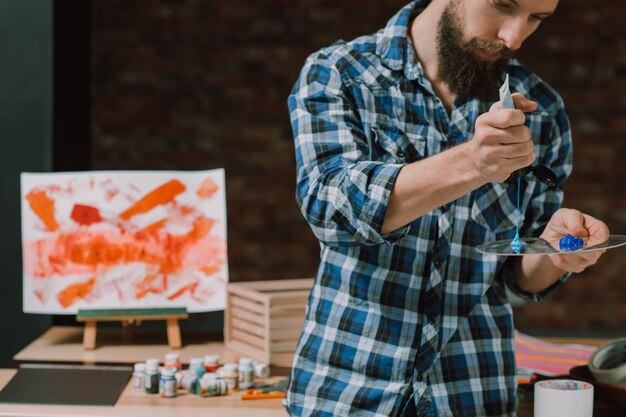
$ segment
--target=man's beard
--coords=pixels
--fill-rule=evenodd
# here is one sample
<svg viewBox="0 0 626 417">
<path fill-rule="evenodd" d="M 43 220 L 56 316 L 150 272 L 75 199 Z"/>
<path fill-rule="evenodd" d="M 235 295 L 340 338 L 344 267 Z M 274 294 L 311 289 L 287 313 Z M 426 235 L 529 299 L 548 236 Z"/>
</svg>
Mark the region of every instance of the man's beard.
<svg viewBox="0 0 626 417">
<path fill-rule="evenodd" d="M 462 25 L 456 13 L 458 9 L 458 2 L 452 1 L 445 9 L 438 24 L 437 43 L 437 51 L 439 63 L 439 74 L 441 81 L 445 83 L 451 91 L 461 98 L 476 98 L 487 101 L 498 99 L 498 87 L 502 72 L 513 52 L 504 46 L 498 46 L 477 38 L 464 42 Z M 493 55 L 498 56 L 497 60 L 492 62 L 478 56 L 473 52 L 476 48 L 480 48 Z"/>
</svg>

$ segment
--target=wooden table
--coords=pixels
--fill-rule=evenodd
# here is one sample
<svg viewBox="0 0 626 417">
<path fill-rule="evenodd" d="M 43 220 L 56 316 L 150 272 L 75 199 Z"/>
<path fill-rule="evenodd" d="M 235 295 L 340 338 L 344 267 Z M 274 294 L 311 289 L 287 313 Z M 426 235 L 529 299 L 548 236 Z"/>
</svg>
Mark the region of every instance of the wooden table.
<svg viewBox="0 0 626 417">
<path fill-rule="evenodd" d="M 219 411 L 218 416 L 223 417 L 237 416 L 254 417 L 287 416 L 278 399 L 243 401 L 234 395 L 222 397 L 200 398 L 194 395 L 186 394 L 173 399 L 167 399 L 149 395 L 128 386 L 114 407 L 59 407 L 23 405 L 0 405 L 0 416 L 10 415 L 29 416 L 145 416 L 155 417 L 166 416 L 204 417 L 213 410 Z M 69 326 L 55 326 L 14 356 L 17 362 L 56 362 L 93 364 L 126 363 L 140 362 L 152 357 L 163 360 L 166 353 L 170 352 L 165 332 L 147 333 L 137 333 L 131 340 L 118 329 L 99 329 L 97 349 L 85 351 L 82 345 L 82 328 Z M 203 357 L 208 354 L 216 354 L 223 358 L 228 354 L 221 341 L 207 341 L 186 335 L 182 338 L 185 343 L 179 351 L 182 362 L 188 364 L 190 357 Z M 594 409 L 594 417 L 624 417 L 626 412 L 603 402 L 596 401 Z M 541 338 L 552 343 L 581 344 L 599 346 L 608 341 L 604 339 L 569 338 Z M 533 404 L 521 402 L 517 417 L 533 417 Z M 0 370 L 0 384 L 2 388 L 9 381 L 15 370 Z M 273 375 L 287 375 L 285 368 L 272 368 Z"/>
<path fill-rule="evenodd" d="M 186 392 L 174 398 L 162 398 L 157 395 L 150 395 L 139 389 L 133 388 L 131 380 L 122 393 L 114 407 L 96 406 L 39 405 L 25 404 L 0 404 L 0 416 L 41 417 L 58 417 L 62 416 L 73 417 L 99 416 L 108 417 L 203 417 L 210 415 L 224 417 L 287 417 L 287 413 L 281 405 L 282 399 L 241 400 L 238 395 L 202 398 Z M 0 389 L 4 387 L 17 371 L 13 369 L 0 369 Z"/>
<path fill-rule="evenodd" d="M 132 363 L 144 361 L 149 358 L 157 358 L 163 361 L 166 353 L 174 351 L 168 346 L 166 332 L 148 329 L 133 329 L 132 334 L 119 328 L 102 328 L 98 330 L 97 346 L 92 350 L 85 350 L 82 343 L 83 337 L 83 327 L 69 326 L 53 326 L 41 336 L 15 355 L 13 359 L 18 362 L 53 362 L 91 364 Z M 188 364 L 190 358 L 208 355 L 218 355 L 223 361 L 228 353 L 221 341 L 208 341 L 206 335 L 195 335 L 191 334 L 184 337 L 182 349 L 174 350 L 179 353 L 184 364 Z"/>
</svg>

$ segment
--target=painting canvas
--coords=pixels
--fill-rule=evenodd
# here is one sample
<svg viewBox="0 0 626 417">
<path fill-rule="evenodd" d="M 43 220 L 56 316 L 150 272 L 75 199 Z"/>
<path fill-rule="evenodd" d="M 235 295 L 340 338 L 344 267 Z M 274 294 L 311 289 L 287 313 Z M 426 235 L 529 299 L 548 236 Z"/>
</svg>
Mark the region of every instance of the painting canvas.
<svg viewBox="0 0 626 417">
<path fill-rule="evenodd" d="M 216 169 L 205 171 L 104 171 L 49 173 L 23 173 L 21 179 L 23 274 L 23 310 L 28 313 L 75 314 L 81 309 L 186 307 L 189 313 L 224 310 L 228 277 L 224 170 Z"/>
</svg>

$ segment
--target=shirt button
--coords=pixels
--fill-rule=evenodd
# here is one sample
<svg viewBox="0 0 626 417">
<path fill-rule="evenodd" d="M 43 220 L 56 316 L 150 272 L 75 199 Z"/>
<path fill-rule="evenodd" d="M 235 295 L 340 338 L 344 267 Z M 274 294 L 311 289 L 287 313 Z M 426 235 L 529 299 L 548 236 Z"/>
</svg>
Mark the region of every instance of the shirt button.
<svg viewBox="0 0 626 417">
<path fill-rule="evenodd" d="M 437 268 L 441 267 L 442 263 L 442 260 L 438 258 L 439 259 L 435 259 L 434 264 L 436 268 Z"/>
<path fill-rule="evenodd" d="M 399 150 L 396 154 L 397 156 L 401 158 L 404 157 L 405 154 L 404 153 L 402 150 Z"/>
<path fill-rule="evenodd" d="M 436 317 L 434 316 L 428 316 L 428 322 L 429 324 L 434 326 L 436 322 Z"/>
</svg>

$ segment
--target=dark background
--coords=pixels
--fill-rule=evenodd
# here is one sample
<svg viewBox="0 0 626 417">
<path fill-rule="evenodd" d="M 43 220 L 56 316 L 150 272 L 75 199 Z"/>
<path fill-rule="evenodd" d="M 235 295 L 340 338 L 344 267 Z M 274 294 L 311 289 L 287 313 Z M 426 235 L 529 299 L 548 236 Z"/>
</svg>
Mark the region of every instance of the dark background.
<svg viewBox="0 0 626 417">
<path fill-rule="evenodd" d="M 319 246 L 294 204 L 295 165 L 286 99 L 307 54 L 342 38 L 347 40 L 379 29 L 406 1 L 251 0 L 8 0 L 0 3 L 0 122 L 1 218 L 5 226 L 0 234 L 0 254 L 4 271 L 0 307 L 3 318 L 0 363 L 7 363 L 14 353 L 51 325 L 74 319 L 22 314 L 19 212 L 19 172 L 26 171 L 105 169 L 226 169 L 229 266 L 231 281 L 311 277 L 317 267 Z M 574 173 L 567 185 L 565 204 L 605 220 L 613 233 L 626 234 L 626 164 L 623 160 L 626 126 L 626 12 L 618 0 L 598 2 L 567 0 L 524 45 L 517 56 L 562 94 L 572 123 L 575 146 Z M 606 252 L 599 264 L 577 275 L 542 304 L 528 303 L 515 308 L 517 328 L 533 334 L 623 336 L 626 331 L 626 251 L 618 249 Z M 190 329 L 221 329 L 222 314 L 209 314 L 183 325 Z"/>
</svg>

